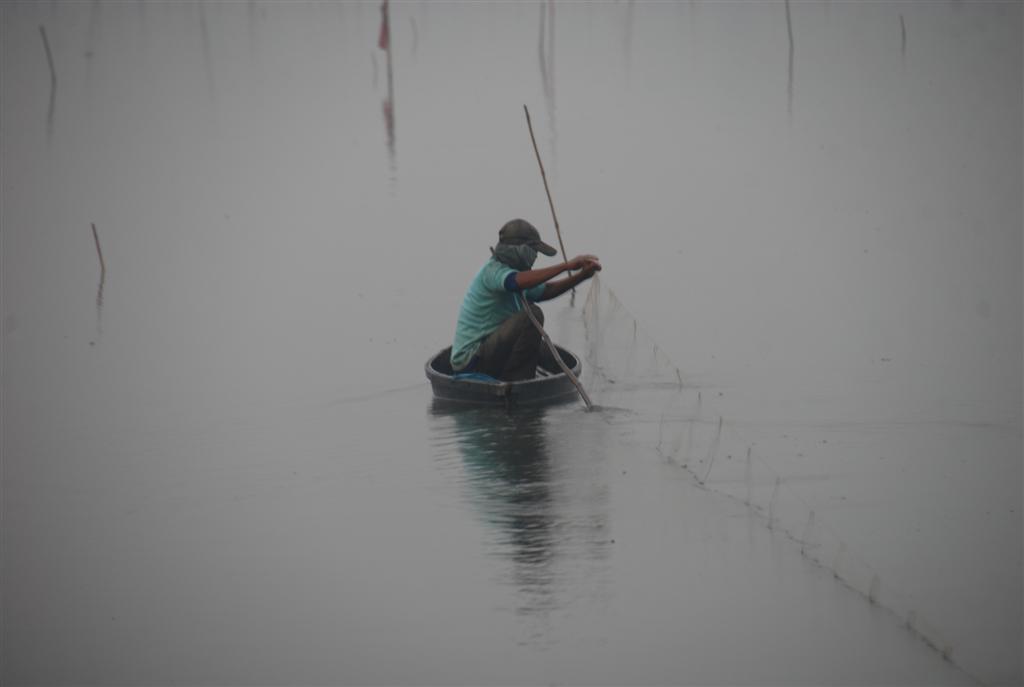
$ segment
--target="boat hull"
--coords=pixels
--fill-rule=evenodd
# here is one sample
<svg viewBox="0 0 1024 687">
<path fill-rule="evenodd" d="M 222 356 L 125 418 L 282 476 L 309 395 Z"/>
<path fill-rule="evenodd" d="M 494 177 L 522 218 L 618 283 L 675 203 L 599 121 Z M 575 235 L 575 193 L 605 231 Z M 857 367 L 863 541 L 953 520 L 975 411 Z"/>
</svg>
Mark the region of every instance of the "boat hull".
<svg viewBox="0 0 1024 687">
<path fill-rule="evenodd" d="M 512 382 L 482 380 L 454 376 L 450 364 L 450 346 L 433 355 L 425 364 L 425 372 L 431 384 L 435 399 L 445 402 L 464 404 L 509 406 L 518 405 L 537 405 L 570 400 L 579 393 L 571 380 L 553 361 L 549 364 L 555 369 L 539 368 L 548 374 L 528 380 Z M 562 360 L 577 378 L 580 374 L 581 366 L 579 358 L 566 349 L 556 346 Z"/>
</svg>

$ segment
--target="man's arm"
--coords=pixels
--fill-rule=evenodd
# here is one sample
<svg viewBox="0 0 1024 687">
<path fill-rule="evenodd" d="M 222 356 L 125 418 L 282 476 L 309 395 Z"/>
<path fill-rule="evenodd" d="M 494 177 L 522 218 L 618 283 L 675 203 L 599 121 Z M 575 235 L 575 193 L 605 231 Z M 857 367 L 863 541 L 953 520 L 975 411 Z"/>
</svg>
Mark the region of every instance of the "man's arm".
<svg viewBox="0 0 1024 687">
<path fill-rule="evenodd" d="M 515 277 L 516 285 L 520 290 L 526 290 L 544 283 L 566 271 L 582 270 L 586 264 L 591 263 L 596 264 L 600 270 L 600 264 L 596 256 L 590 255 L 580 255 L 569 261 L 545 268 L 518 272 Z"/>
<path fill-rule="evenodd" d="M 595 260 L 585 262 L 580 271 L 566 278 L 546 283 L 544 290 L 537 301 L 544 301 L 552 299 L 562 294 L 576 285 L 592 277 L 596 272 L 601 270 L 601 264 Z"/>
</svg>

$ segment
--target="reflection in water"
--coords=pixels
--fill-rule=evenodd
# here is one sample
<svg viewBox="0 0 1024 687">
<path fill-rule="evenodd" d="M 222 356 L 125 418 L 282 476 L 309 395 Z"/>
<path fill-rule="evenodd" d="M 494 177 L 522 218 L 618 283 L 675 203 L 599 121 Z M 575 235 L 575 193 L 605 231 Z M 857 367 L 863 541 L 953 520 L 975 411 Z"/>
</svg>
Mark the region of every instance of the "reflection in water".
<svg viewBox="0 0 1024 687">
<path fill-rule="evenodd" d="M 901 13 L 900 17 L 901 33 L 901 56 L 905 61 L 906 55 L 907 37 L 905 19 Z"/>
<path fill-rule="evenodd" d="M 555 530 L 554 495 L 550 456 L 547 449 L 543 410 L 528 410 L 512 413 L 486 408 L 469 408 L 452 412 L 458 444 L 472 491 L 471 499 L 486 520 L 498 533 L 500 555 L 512 561 L 511 582 L 527 596 L 522 611 L 542 611 L 553 606 L 554 561 L 557 542 Z"/>
<path fill-rule="evenodd" d="M 626 19 L 624 27 L 624 40 L 623 45 L 624 49 L 625 63 L 627 83 L 628 83 L 631 67 L 632 40 L 634 17 L 634 0 L 628 0 L 626 11 Z"/>
<path fill-rule="evenodd" d="M 51 79 L 51 84 L 47 122 L 47 139 L 49 140 L 52 136 L 54 123 L 55 109 L 55 102 L 57 83 L 55 68 L 51 50 L 44 26 L 40 25 L 39 29 L 44 47 L 50 71 Z"/>
<path fill-rule="evenodd" d="M 557 140 L 555 117 L 554 58 L 555 10 L 554 0 L 548 0 L 547 6 L 540 4 L 540 24 L 538 49 L 540 70 L 543 90 L 551 134 L 551 148 L 555 152 Z"/>
<path fill-rule="evenodd" d="M 98 334 L 102 332 L 101 320 L 103 303 L 103 291 L 105 283 L 105 265 L 95 224 L 93 223 L 91 226 L 95 244 L 101 268 L 100 278 L 97 291 L 97 297 L 96 301 L 97 307 L 97 326 Z"/>
<path fill-rule="evenodd" d="M 396 169 L 395 132 L 394 99 L 394 91 L 392 61 L 391 41 L 388 0 L 383 0 L 381 6 L 381 22 L 378 43 L 378 48 L 385 51 L 386 57 L 387 95 L 382 107 L 387 137 L 387 143 L 392 174 Z"/>
<path fill-rule="evenodd" d="M 95 53 L 98 36 L 101 7 L 99 0 L 94 0 L 90 9 L 90 16 L 87 41 L 84 56 L 86 60 L 86 83 L 91 84 L 93 58 Z"/>
<path fill-rule="evenodd" d="M 786 18 L 789 42 L 788 75 L 787 102 L 788 110 L 788 115 L 792 117 L 792 111 L 794 87 L 794 41 L 791 17 L 790 2 L 786 0 L 785 5 Z"/>
<path fill-rule="evenodd" d="M 545 408 L 520 408 L 510 412 L 496 408 L 455 406 L 435 401 L 432 414 L 451 419 L 454 443 L 461 458 L 470 502 L 493 532 L 494 555 L 511 563 L 507 578 L 521 599 L 516 609 L 519 614 L 544 620 L 548 613 L 565 605 L 563 590 L 591 564 L 605 560 L 608 553 L 607 495 L 600 482 L 585 474 L 600 464 L 584 451 L 585 463 L 572 467 L 582 452 L 557 450 L 559 442 L 549 435 Z M 567 434 L 573 433 L 573 422 L 559 424 Z"/>
<path fill-rule="evenodd" d="M 792 119 L 793 115 L 793 59 L 796 51 L 793 40 L 793 16 L 790 10 L 790 0 L 785 0 L 785 29 L 790 35 L 790 79 L 786 88 L 786 112 Z"/>
</svg>

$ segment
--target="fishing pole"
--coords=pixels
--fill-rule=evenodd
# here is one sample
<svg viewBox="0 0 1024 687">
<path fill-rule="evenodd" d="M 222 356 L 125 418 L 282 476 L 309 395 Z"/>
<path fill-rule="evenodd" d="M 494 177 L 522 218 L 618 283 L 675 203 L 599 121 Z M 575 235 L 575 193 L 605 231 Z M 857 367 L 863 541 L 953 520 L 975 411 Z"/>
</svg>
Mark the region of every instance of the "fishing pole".
<svg viewBox="0 0 1024 687">
<path fill-rule="evenodd" d="M 560 368 L 575 386 L 589 411 L 593 409 L 593 405 L 582 385 L 564 362 L 551 340 L 533 313 L 531 307 L 526 298 L 525 294 L 520 293 L 524 309 L 532 323 L 538 330 Z M 540 170 L 549 205 L 552 215 L 557 237 L 564 261 L 568 261 L 555 209 L 534 133 L 530 116 L 527 106 L 523 106 L 533 147 Z M 575 287 L 571 287 L 574 294 L 575 294 Z M 567 274 L 571 275 L 571 271 L 567 270 Z"/>
<path fill-rule="evenodd" d="M 557 238 L 560 246 L 564 261 L 568 262 L 566 251 L 561 237 L 559 224 L 553 203 L 547 180 L 545 171 L 533 131 L 530 115 L 527 107 L 524 103 L 524 110 L 531 139 L 542 177 L 543 182 L 552 215 Z M 574 294 L 575 292 L 575 287 L 571 287 Z M 566 272 L 571 276 L 571 271 Z"/>
<path fill-rule="evenodd" d="M 520 296 L 524 309 L 532 323 L 536 327 L 545 343 L 546 343 L 556 362 L 567 377 L 575 386 L 586 406 L 588 411 L 593 409 L 593 404 L 579 381 L 564 362 L 550 338 L 532 311 L 532 307 L 527 300 L 525 293 L 520 292 Z"/>
</svg>

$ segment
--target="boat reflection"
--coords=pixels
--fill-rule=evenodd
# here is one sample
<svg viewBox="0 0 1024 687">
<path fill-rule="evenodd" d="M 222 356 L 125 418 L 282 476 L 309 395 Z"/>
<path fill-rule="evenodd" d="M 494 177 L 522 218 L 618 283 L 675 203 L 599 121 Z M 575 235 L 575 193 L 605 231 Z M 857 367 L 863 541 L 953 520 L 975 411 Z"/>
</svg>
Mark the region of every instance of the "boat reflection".
<svg viewBox="0 0 1024 687">
<path fill-rule="evenodd" d="M 433 412 L 447 414 L 453 421 L 457 446 L 463 460 L 469 499 L 485 522 L 493 527 L 492 552 L 512 563 L 508 581 L 524 594 L 520 612 L 539 611 L 553 606 L 554 562 L 557 547 L 554 500 L 556 496 L 552 476 L 551 457 L 548 451 L 543 409 L 522 409 L 512 413 L 499 409 L 473 407 L 455 408 L 437 402 Z"/>
<path fill-rule="evenodd" d="M 603 568 L 609 551 L 607 486 L 600 477 L 602 461 L 592 450 L 572 450 L 573 422 L 559 422 L 558 438 L 549 436 L 551 416 L 559 406 L 513 409 L 461 405 L 434 400 L 432 415 L 451 420 L 450 437 L 461 459 L 466 498 L 487 527 L 487 554 L 511 563 L 502 573 L 503 580 L 515 588 L 518 599 L 516 613 L 544 621 L 551 611 L 565 606 L 571 601 L 567 590 Z M 544 636 L 544 628 L 534 631 L 533 640 Z"/>
</svg>

